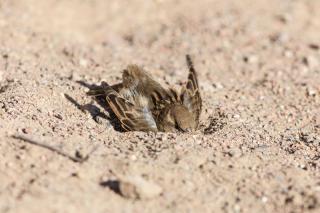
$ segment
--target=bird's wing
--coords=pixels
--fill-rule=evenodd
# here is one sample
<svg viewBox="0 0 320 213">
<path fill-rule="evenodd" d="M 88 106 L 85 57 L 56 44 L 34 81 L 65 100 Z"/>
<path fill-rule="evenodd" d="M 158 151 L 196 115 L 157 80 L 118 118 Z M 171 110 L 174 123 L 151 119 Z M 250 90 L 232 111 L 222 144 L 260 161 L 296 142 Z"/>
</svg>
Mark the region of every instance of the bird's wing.
<svg viewBox="0 0 320 213">
<path fill-rule="evenodd" d="M 158 107 L 164 104 L 165 103 L 170 103 L 175 102 L 174 97 L 170 91 L 162 87 L 160 83 L 156 82 L 153 78 L 140 67 L 136 65 L 130 65 L 124 70 L 123 75 L 123 83 L 124 87 L 143 95 L 149 99 L 149 104 L 151 108 Z"/>
<path fill-rule="evenodd" d="M 105 88 L 109 86 L 107 83 L 103 81 L 102 81 L 100 86 L 97 86 L 93 88 L 89 88 L 91 89 L 86 93 L 88 96 L 104 96 L 105 94 Z M 122 83 L 120 83 L 110 86 L 113 89 L 118 92 L 123 88 L 123 87 Z"/>
<path fill-rule="evenodd" d="M 202 101 L 200 93 L 198 81 L 197 76 L 197 74 L 195 70 L 190 56 L 186 54 L 186 59 L 189 70 L 188 79 L 187 83 L 183 89 L 181 93 L 181 99 L 184 106 L 188 108 L 188 110 L 194 114 L 195 116 L 196 121 L 198 124 L 202 106 Z"/>
<path fill-rule="evenodd" d="M 123 98 L 114 90 L 110 87 L 105 87 L 105 91 L 106 99 L 113 112 L 114 112 L 121 124 L 124 130 L 129 131 L 150 131 L 157 132 L 157 126 L 155 121 L 150 110 L 149 110 L 148 106 L 137 106 L 127 100 Z"/>
</svg>

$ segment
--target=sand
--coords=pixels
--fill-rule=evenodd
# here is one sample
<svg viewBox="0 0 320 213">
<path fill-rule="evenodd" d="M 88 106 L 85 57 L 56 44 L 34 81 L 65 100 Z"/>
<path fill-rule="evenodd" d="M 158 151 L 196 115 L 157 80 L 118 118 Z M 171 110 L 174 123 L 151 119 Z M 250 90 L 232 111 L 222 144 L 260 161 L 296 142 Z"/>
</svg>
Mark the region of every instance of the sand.
<svg viewBox="0 0 320 213">
<path fill-rule="evenodd" d="M 281 1 L 271 0 L 201 0 L 197 1 L 173 0 L 133 0 L 129 1 L 107 0 L 48 0 L 44 1 L 28 0 L 0 0 L 0 212 L 320 212 L 320 1 L 312 0 Z M 187 73 L 185 54 L 191 54 L 198 72 L 203 102 L 200 130 L 186 134 L 167 133 L 119 132 L 114 128 L 103 103 L 85 94 L 92 85 L 99 85 L 103 80 L 111 84 L 120 82 L 122 70 L 129 64 L 134 63 L 142 66 L 164 85 L 179 85 L 186 81 Z M 54 147 L 72 156 L 85 157 L 88 153 L 88 159 L 82 162 L 76 162 L 51 150 L 13 138 L 12 134 L 19 134 Z"/>
</svg>

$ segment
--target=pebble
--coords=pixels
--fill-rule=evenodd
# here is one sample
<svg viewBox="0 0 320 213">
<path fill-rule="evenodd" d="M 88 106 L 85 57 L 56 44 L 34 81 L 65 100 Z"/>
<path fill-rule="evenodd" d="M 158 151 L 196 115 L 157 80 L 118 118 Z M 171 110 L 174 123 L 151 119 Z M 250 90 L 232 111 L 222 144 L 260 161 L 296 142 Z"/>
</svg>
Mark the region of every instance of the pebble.
<svg viewBox="0 0 320 213">
<path fill-rule="evenodd" d="M 236 204 L 235 206 L 234 204 L 234 212 L 241 212 L 241 208 L 240 205 Z"/>
<path fill-rule="evenodd" d="M 256 64 L 257 63 L 259 59 L 257 55 L 248 55 L 250 56 L 246 56 L 243 58 L 246 63 L 252 64 Z"/>
<path fill-rule="evenodd" d="M 269 199 L 265 196 L 264 195 L 261 199 L 263 203 L 266 203 L 268 200 Z"/>
<path fill-rule="evenodd" d="M 307 94 L 309 97 L 313 97 L 316 96 L 317 91 L 313 88 L 312 87 L 308 87 L 307 90 Z"/>
<path fill-rule="evenodd" d="M 238 119 L 240 119 L 240 115 L 239 114 L 235 114 L 234 116 L 233 114 L 233 118 Z"/>
<path fill-rule="evenodd" d="M 282 14 L 278 16 L 278 20 L 283 23 L 286 24 L 292 20 L 292 16 L 289 15 L 291 14 Z"/>
<path fill-rule="evenodd" d="M 162 188 L 158 185 L 151 181 L 147 181 L 147 180 L 140 176 L 128 176 L 120 179 L 119 183 L 119 187 L 121 195 L 127 198 L 134 199 L 150 199 L 154 197 L 158 196 L 163 192 Z"/>
<path fill-rule="evenodd" d="M 31 128 L 27 127 L 26 128 L 22 128 L 22 132 L 25 134 L 29 134 L 31 132 Z"/>
<path fill-rule="evenodd" d="M 272 42 L 286 43 L 287 42 L 290 40 L 290 36 L 288 34 L 284 33 L 279 33 L 272 35 L 270 38 Z"/>
<path fill-rule="evenodd" d="M 287 58 L 292 58 L 293 56 L 293 52 L 289 50 L 287 50 L 284 52 L 284 56 Z"/>
<path fill-rule="evenodd" d="M 137 160 L 137 156 L 135 155 L 131 155 L 130 158 L 131 161 L 136 161 Z"/>
<path fill-rule="evenodd" d="M 234 147 L 236 148 L 231 148 L 229 151 L 229 152 L 232 156 L 233 157 L 239 158 L 240 157 L 243 155 L 242 150 L 240 148 Z"/>
<path fill-rule="evenodd" d="M 320 63 L 319 61 L 316 57 L 312 55 L 309 55 L 303 58 L 303 63 L 307 66 L 312 69 L 317 68 L 319 65 L 320 67 Z"/>
<path fill-rule="evenodd" d="M 309 44 L 309 48 L 313 50 L 319 50 L 320 49 L 320 45 L 314 43 L 310 43 L 312 44 Z"/>
<path fill-rule="evenodd" d="M 88 61 L 85 59 L 80 59 L 79 62 L 80 66 L 84 67 L 85 69 L 88 65 Z"/>
<path fill-rule="evenodd" d="M 221 83 L 217 82 L 215 83 L 212 84 L 212 85 L 214 88 L 220 90 L 218 89 L 223 89 L 224 87 Z"/>
</svg>

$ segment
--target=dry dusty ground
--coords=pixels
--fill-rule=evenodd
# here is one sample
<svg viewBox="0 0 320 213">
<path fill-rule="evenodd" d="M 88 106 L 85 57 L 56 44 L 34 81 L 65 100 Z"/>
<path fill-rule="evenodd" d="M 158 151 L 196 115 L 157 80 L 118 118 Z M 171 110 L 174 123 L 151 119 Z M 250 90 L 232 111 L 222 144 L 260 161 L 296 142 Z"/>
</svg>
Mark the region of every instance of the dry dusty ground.
<svg viewBox="0 0 320 213">
<path fill-rule="evenodd" d="M 104 0 L 0 0 L 0 212 L 297 212 L 320 212 L 320 10 L 320 0 L 236 0 L 232 1 L 202 0 L 194 1 L 178 0 L 134 0 L 128 1 Z M 187 71 L 184 57 L 185 53 L 190 53 L 198 70 L 204 104 L 200 130 L 189 134 L 160 133 L 156 134 L 136 132 L 124 133 L 115 130 L 108 119 L 102 118 L 108 115 L 101 104 L 85 94 L 89 86 L 105 80 L 112 84 L 120 80 L 122 70 L 130 63 L 138 63 L 163 83 L 178 85 L 186 79 Z M 72 155 L 76 153 L 85 155 L 97 146 L 97 150 L 84 163 L 76 163 L 52 151 L 9 137 L 17 132 L 55 146 Z M 129 189 L 121 188 L 123 181 L 137 177 L 157 186 L 152 188 L 145 184 L 131 185 L 137 192 L 128 198 Z"/>
</svg>

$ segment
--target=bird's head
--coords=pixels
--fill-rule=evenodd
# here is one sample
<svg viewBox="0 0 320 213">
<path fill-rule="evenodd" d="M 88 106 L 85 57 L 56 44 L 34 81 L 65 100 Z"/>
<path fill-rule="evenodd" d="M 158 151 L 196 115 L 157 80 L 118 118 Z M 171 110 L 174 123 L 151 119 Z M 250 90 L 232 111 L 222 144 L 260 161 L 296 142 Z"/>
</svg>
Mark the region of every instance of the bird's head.
<svg viewBox="0 0 320 213">
<path fill-rule="evenodd" d="M 173 105 L 167 110 L 162 114 L 163 118 L 161 124 L 163 131 L 168 132 L 173 132 L 177 131 L 184 132 L 189 132 L 194 130 L 198 127 L 197 126 L 194 116 L 185 106 L 178 104 L 177 105 Z"/>
</svg>

